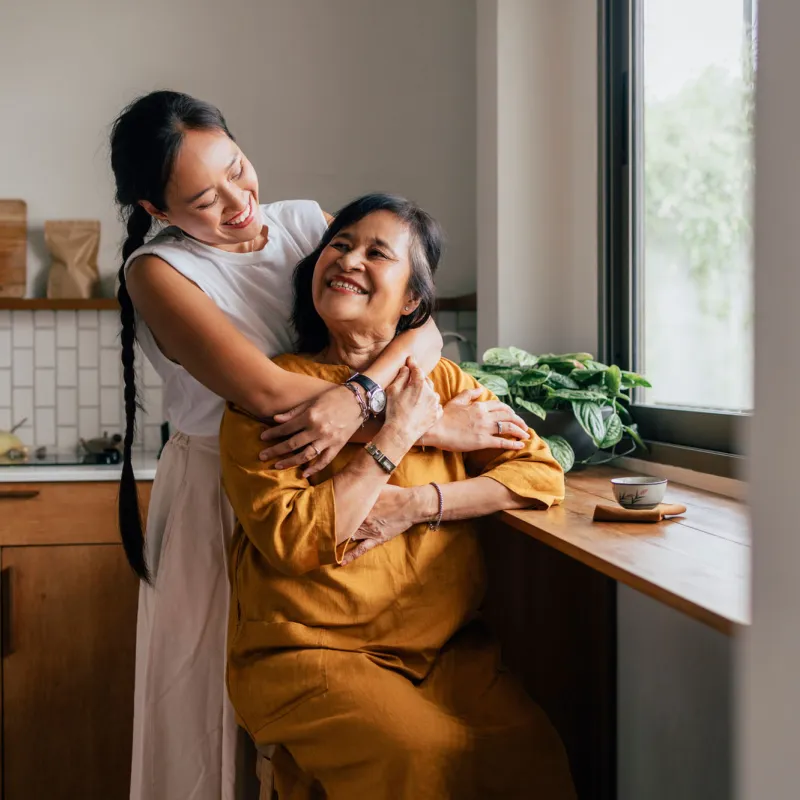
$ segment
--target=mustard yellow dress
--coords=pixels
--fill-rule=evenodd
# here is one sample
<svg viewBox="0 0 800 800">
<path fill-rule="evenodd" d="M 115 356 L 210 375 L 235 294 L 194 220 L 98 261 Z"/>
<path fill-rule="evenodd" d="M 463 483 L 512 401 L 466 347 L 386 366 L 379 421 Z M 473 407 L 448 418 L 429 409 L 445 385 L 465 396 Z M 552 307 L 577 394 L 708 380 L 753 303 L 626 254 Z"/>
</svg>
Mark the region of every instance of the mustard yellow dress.
<svg viewBox="0 0 800 800">
<path fill-rule="evenodd" d="M 228 690 L 239 718 L 258 745 L 282 744 L 285 757 L 274 764 L 279 798 L 326 797 L 335 800 L 484 800 L 488 798 L 561 800 L 575 797 L 567 760 L 559 737 L 543 713 L 501 667 L 496 645 L 477 615 L 484 595 L 484 571 L 475 521 L 450 522 L 433 532 L 421 524 L 343 567 L 336 564 L 343 552 L 335 549 L 335 500 L 332 475 L 341 470 L 361 445 L 348 445 L 327 469 L 307 480 L 300 469 L 279 471 L 259 460 L 261 423 L 229 407 L 223 419 L 220 438 L 223 482 L 238 519 L 231 550 L 232 592 L 228 645 Z M 564 475 L 544 444 L 534 433 L 523 450 L 502 452 L 479 472 L 544 508 L 564 497 Z M 414 447 L 391 476 L 390 483 L 400 486 L 446 483 L 472 477 L 469 455 Z M 430 376 L 444 403 L 477 382 L 444 358 Z M 286 355 L 275 360 L 282 368 L 340 383 L 349 376 L 348 367 L 319 364 L 302 356 Z"/>
</svg>

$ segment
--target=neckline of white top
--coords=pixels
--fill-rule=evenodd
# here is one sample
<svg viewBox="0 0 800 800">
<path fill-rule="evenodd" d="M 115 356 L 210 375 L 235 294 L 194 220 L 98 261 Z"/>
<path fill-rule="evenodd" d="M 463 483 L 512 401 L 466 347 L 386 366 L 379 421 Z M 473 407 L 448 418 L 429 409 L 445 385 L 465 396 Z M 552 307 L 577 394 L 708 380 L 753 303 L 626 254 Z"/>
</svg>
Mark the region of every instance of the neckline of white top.
<svg viewBox="0 0 800 800">
<path fill-rule="evenodd" d="M 229 262 L 247 265 L 262 262 L 273 244 L 273 228 L 265 220 L 263 226 L 268 228 L 267 240 L 261 249 L 250 252 L 239 253 L 221 249 L 212 245 L 207 244 L 187 235 L 181 230 L 173 227 L 173 233 L 175 234 L 191 247 L 208 254 L 212 254 L 217 259 L 221 259 Z"/>
</svg>

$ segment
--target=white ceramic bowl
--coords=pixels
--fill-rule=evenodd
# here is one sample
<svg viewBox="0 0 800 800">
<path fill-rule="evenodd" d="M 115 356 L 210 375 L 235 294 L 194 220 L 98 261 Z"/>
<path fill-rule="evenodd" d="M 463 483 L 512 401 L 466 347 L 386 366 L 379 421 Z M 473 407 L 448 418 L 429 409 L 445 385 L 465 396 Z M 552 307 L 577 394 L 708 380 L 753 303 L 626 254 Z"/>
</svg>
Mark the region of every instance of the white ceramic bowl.
<svg viewBox="0 0 800 800">
<path fill-rule="evenodd" d="M 611 479 L 612 486 L 615 498 L 618 504 L 624 508 L 637 509 L 652 509 L 661 503 L 664 497 L 668 481 L 660 478 L 643 476 L 644 477 L 625 477 Z"/>
</svg>

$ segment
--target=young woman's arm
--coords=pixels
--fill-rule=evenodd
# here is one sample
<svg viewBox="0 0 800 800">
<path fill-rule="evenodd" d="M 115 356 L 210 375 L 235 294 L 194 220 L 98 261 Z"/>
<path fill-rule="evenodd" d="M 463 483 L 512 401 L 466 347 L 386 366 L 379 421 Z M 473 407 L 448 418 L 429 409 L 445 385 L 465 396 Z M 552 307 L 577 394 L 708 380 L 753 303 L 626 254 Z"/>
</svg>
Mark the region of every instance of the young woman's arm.
<svg viewBox="0 0 800 800">
<path fill-rule="evenodd" d="M 421 446 L 462 453 L 483 452 L 491 449 L 508 450 L 521 450 L 529 436 L 526 423 L 507 405 L 496 400 L 481 400 L 485 393 L 482 387 L 462 391 L 445 405 L 442 418 L 416 443 Z M 264 442 L 276 442 L 263 449 L 260 455 L 262 461 L 270 461 L 281 458 L 276 464 L 276 469 L 284 469 L 296 466 L 306 461 L 302 453 L 297 455 L 292 454 L 305 442 L 303 430 L 293 435 L 299 428 L 295 412 L 275 417 L 277 421 L 288 420 L 277 426 L 268 428 L 260 436 Z M 366 443 L 371 440 L 380 428 L 379 421 L 370 421 L 367 425 L 355 432 L 350 441 Z M 306 477 L 321 469 L 315 461 L 305 472 Z M 309 417 L 316 412 L 311 408 Z"/>
<path fill-rule="evenodd" d="M 324 382 L 307 376 L 285 373 L 269 359 L 231 323 L 223 312 L 202 290 L 156 256 L 144 256 L 137 259 L 129 269 L 126 281 L 127 288 L 135 307 L 154 335 L 164 355 L 182 366 L 195 378 L 213 392 L 257 416 L 268 417 L 322 393 L 330 386 Z M 348 412 L 355 412 L 355 403 L 347 403 Z"/>
<path fill-rule="evenodd" d="M 301 464 L 325 453 L 314 463 L 317 469 L 324 468 L 361 425 L 360 407 L 350 391 L 315 378 L 287 372 L 279 368 L 236 328 L 214 302 L 198 287 L 156 256 L 143 256 L 135 261 L 128 272 L 126 284 L 134 305 L 152 332 L 165 356 L 180 364 L 201 383 L 216 394 L 259 417 L 266 418 L 313 400 L 305 414 L 296 418 L 296 430 L 302 432 L 303 440 L 297 447 L 305 447 Z M 365 373 L 384 386 L 390 384 L 409 356 L 414 357 L 425 367 L 434 365 L 440 356 L 441 337 L 434 324 L 399 336 Z"/>
</svg>

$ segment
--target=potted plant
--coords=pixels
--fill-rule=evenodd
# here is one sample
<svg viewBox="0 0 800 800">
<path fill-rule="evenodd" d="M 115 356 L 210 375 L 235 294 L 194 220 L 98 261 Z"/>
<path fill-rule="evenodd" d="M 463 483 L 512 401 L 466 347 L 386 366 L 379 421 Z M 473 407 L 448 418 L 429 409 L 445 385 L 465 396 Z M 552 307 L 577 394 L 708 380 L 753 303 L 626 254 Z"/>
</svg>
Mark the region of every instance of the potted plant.
<svg viewBox="0 0 800 800">
<path fill-rule="evenodd" d="M 588 353 L 534 355 L 516 347 L 490 349 L 484 353 L 483 363 L 463 362 L 461 367 L 512 407 L 548 444 L 553 455 L 567 473 L 575 464 L 602 463 L 631 453 L 638 447 L 646 449 L 626 405 L 630 402 L 630 390 L 635 387 L 650 387 L 650 383 L 641 375 L 598 362 Z"/>
</svg>

